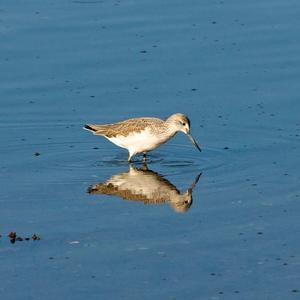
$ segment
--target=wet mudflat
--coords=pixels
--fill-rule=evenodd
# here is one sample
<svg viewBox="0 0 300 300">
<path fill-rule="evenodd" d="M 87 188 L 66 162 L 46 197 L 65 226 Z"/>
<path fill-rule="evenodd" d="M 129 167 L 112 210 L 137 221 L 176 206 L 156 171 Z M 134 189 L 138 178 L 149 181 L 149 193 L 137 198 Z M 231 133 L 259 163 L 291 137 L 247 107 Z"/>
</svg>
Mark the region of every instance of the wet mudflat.
<svg viewBox="0 0 300 300">
<path fill-rule="evenodd" d="M 48 1 L 3 2 L 0 8 L 0 134 L 1 138 L 0 155 L 0 259 L 0 294 L 3 299 L 282 299 L 298 299 L 300 291 L 299 217 L 300 209 L 300 147 L 299 50 L 300 4 L 296 1 L 184 1 Z M 204 150 L 200 154 L 185 136 L 178 134 L 173 140 L 150 154 L 146 170 L 138 156 L 132 167 L 126 162 L 127 152 L 80 129 L 87 122 L 109 123 L 135 116 L 154 116 L 165 118 L 176 111 L 190 116 L 192 132 Z M 21 237 L 31 237 L 35 232 L 40 240 L 11 242 L 7 235 L 14 231 Z M 170 195 L 170 199 L 155 198 L 159 189 Z M 126 189 L 116 188 L 115 183 L 124 180 Z"/>
</svg>

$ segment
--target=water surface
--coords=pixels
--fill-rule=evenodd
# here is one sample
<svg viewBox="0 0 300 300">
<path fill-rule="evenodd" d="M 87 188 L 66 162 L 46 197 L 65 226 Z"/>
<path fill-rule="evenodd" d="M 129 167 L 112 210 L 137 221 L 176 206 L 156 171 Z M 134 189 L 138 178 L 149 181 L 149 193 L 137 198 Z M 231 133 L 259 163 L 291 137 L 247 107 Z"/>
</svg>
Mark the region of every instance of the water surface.
<svg viewBox="0 0 300 300">
<path fill-rule="evenodd" d="M 253 1 L 123 1 L 29 1 L 25 3 L 3 0 L 0 9 L 0 133 L 1 139 L 0 156 L 1 208 L 0 217 L 1 299 L 207 299 L 298 299 L 300 294 L 299 218 L 300 206 L 299 173 L 300 112 L 299 89 L 300 61 L 299 18 L 300 6 L 297 0 Z M 183 112 L 191 118 L 192 132 L 204 150 L 200 154 L 185 136 L 179 134 L 170 142 L 150 154 L 148 168 L 180 192 L 186 191 L 200 172 L 202 177 L 193 189 L 193 201 L 185 213 L 177 213 L 168 202 L 155 205 L 138 201 L 127 201 L 115 195 L 92 195 L 87 192 L 89 187 L 106 181 L 113 176 L 128 172 L 127 152 L 80 129 L 87 122 L 107 123 L 137 116 L 153 116 L 164 118 L 175 112 Z M 42 240 L 11 243 L 5 235 L 14 230 L 21 236 L 40 235 Z M 135 168 L 141 168 L 140 157 L 136 157 Z"/>
</svg>

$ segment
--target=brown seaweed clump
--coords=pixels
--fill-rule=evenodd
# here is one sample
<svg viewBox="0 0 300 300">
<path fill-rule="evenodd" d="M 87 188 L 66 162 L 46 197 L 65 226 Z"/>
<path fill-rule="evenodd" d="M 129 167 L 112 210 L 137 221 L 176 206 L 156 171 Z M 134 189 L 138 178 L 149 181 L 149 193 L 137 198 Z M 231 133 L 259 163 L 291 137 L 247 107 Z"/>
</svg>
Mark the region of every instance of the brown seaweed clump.
<svg viewBox="0 0 300 300">
<path fill-rule="evenodd" d="M 16 232 L 15 231 L 11 231 L 8 235 L 8 239 L 9 238 L 11 243 L 13 244 L 17 241 L 25 241 L 23 240 L 29 241 L 31 239 L 34 241 L 40 240 L 41 239 L 40 236 L 39 236 L 35 233 L 30 237 L 32 238 L 27 237 L 23 238 L 25 237 L 18 236 Z M 1 234 L 0 236 L 1 238 Z"/>
</svg>

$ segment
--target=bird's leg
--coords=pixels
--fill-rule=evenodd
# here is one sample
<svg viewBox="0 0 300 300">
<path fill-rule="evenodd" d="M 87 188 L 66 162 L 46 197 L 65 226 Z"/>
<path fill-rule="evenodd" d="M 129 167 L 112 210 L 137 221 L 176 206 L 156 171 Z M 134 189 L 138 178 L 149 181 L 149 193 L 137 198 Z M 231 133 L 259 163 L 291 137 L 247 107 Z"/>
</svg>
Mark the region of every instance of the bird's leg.
<svg viewBox="0 0 300 300">
<path fill-rule="evenodd" d="M 131 163 L 132 163 L 132 157 L 137 153 L 134 151 L 130 151 L 129 149 L 128 162 Z"/>
<path fill-rule="evenodd" d="M 144 152 L 143 153 L 143 163 L 146 163 L 147 161 L 147 159 L 146 154 L 148 153 Z"/>
</svg>

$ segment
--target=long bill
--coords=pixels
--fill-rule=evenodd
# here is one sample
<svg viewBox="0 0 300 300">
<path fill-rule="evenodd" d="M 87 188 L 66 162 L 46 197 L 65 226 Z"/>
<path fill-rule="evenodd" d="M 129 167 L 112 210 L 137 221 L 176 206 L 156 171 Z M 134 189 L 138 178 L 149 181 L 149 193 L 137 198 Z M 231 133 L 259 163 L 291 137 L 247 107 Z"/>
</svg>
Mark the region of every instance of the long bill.
<svg viewBox="0 0 300 300">
<path fill-rule="evenodd" d="M 187 133 L 188 138 L 189 138 L 196 148 L 201 152 L 202 151 L 200 147 L 196 141 L 190 133 Z"/>
</svg>

